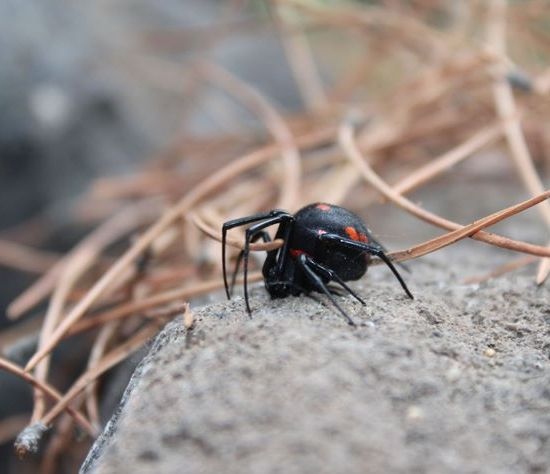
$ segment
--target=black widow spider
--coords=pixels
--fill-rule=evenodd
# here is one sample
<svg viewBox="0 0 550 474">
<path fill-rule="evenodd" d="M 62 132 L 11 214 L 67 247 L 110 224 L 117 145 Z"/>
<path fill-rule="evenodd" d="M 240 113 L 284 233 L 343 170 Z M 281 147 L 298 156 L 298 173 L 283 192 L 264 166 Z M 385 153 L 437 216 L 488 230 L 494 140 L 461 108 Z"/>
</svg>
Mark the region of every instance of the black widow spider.
<svg viewBox="0 0 550 474">
<path fill-rule="evenodd" d="M 227 297 L 230 298 L 240 264 L 244 258 L 244 294 L 247 312 L 251 314 L 248 293 L 248 263 L 250 244 L 260 239 L 267 243 L 271 239 L 265 228 L 279 224 L 275 237 L 284 241 L 282 247 L 269 251 L 262 269 L 266 289 L 273 298 L 282 298 L 312 291 L 322 291 L 352 326 L 356 324 L 334 298 L 326 283 L 335 281 L 365 306 L 365 302 L 344 282 L 358 279 L 364 275 L 373 255 L 380 258 L 391 270 L 411 300 L 413 296 L 381 245 L 373 238 L 370 232 L 358 216 L 344 208 L 326 203 L 314 203 L 303 208 L 294 215 L 282 210 L 274 210 L 228 221 L 222 225 L 222 259 L 224 282 Z M 239 254 L 231 283 L 231 292 L 227 282 L 226 263 L 226 238 L 228 229 L 251 224 L 246 230 L 244 248 Z"/>
</svg>

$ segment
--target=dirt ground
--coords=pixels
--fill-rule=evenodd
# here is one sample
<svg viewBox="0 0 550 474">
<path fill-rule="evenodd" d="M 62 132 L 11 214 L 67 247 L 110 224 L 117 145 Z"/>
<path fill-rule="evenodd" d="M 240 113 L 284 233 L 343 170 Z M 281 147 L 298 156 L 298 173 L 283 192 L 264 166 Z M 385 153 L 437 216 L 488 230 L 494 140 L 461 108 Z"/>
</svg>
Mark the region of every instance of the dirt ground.
<svg viewBox="0 0 550 474">
<path fill-rule="evenodd" d="M 365 278 L 353 285 L 367 300 L 366 308 L 348 296 L 339 300 L 359 326 L 352 329 L 320 296 L 270 300 L 261 286 L 256 287 L 252 295 L 253 319 L 247 319 L 241 297 L 196 309 L 196 328 L 187 335 L 179 318 L 165 327 L 136 371 L 118 410 L 82 465 L 82 473 L 326 473 L 550 473 L 550 286 L 535 287 L 533 266 L 480 285 L 462 284 L 463 277 L 488 270 L 488 261 L 497 264 L 503 253 L 470 241 L 411 264 L 411 274 L 404 274 L 416 298 L 410 301 L 385 267 L 371 268 Z"/>
</svg>

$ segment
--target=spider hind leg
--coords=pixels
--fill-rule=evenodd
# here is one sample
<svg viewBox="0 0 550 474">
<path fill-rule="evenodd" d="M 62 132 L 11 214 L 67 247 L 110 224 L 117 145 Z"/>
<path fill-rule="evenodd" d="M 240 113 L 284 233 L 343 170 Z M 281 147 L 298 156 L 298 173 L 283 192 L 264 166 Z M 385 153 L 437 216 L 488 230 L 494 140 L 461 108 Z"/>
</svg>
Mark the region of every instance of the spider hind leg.
<svg viewBox="0 0 550 474">
<path fill-rule="evenodd" d="M 343 237 L 337 234 L 331 234 L 327 233 L 319 236 L 320 239 L 326 241 L 330 241 L 351 249 L 356 249 L 377 257 L 385 263 L 392 272 L 409 298 L 414 299 L 414 297 L 408 288 L 405 282 L 395 267 L 390 259 L 382 249 L 380 246 L 356 241 L 354 240 Z"/>
<path fill-rule="evenodd" d="M 331 302 L 344 317 L 350 326 L 356 326 L 356 324 L 353 320 L 340 305 L 336 300 L 319 274 L 318 275 L 319 268 L 324 268 L 317 264 L 310 258 L 305 255 L 301 255 L 297 260 L 298 264 L 311 284 L 325 294 Z M 344 288 L 349 289 L 350 293 L 363 302 L 357 295 L 356 296 L 350 288 L 345 285 Z"/>
</svg>

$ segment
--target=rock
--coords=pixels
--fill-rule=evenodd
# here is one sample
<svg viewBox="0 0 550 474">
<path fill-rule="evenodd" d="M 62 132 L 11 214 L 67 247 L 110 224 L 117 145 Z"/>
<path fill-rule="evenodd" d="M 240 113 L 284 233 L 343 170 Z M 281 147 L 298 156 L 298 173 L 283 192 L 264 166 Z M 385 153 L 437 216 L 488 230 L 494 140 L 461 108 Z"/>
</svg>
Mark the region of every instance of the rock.
<svg viewBox="0 0 550 474">
<path fill-rule="evenodd" d="M 515 276 L 472 287 L 441 279 L 446 271 L 430 264 L 415 263 L 413 277 L 407 278 L 416 299 L 407 299 L 398 285 L 380 268 L 354 286 L 367 300 L 366 308 L 348 296 L 340 300 L 359 326 L 352 329 L 321 296 L 270 300 L 262 287 L 252 291 L 253 318 L 247 318 L 241 298 L 197 309 L 195 328 L 186 334 L 181 317 L 166 325 L 135 372 L 118 409 L 82 465 L 81 474 L 136 473 L 279 473 L 360 473 L 365 472 L 490 473 L 546 472 L 550 467 L 550 361 L 545 349 L 550 341 L 547 318 L 549 289 L 534 286 L 532 276 Z M 531 330 L 520 334 L 507 328 L 511 319 Z M 482 347 L 498 347 L 498 357 L 487 359 Z"/>
</svg>

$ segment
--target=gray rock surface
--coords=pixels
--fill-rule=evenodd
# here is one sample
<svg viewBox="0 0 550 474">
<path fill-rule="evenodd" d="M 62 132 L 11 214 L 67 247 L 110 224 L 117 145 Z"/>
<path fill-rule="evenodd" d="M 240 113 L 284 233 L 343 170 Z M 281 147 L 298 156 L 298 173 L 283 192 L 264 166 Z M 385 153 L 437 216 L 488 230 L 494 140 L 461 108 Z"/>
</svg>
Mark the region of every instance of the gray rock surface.
<svg viewBox="0 0 550 474">
<path fill-rule="evenodd" d="M 365 308 L 348 296 L 340 299 L 360 327 L 350 328 L 320 296 L 270 300 L 261 287 L 252 292 L 253 319 L 246 316 L 241 298 L 196 309 L 196 328 L 187 335 L 179 318 L 166 326 L 134 374 L 118 410 L 90 452 L 80 473 L 350 473 L 550 473 L 550 289 L 534 285 L 531 270 L 479 285 L 463 285 L 448 267 L 443 253 L 412 265 L 413 273 L 406 276 L 417 299 L 409 301 L 385 268 L 370 269 L 369 275 L 354 286 L 368 300 Z M 480 246 L 480 253 L 465 252 L 461 265 L 475 270 L 488 247 Z"/>
</svg>

